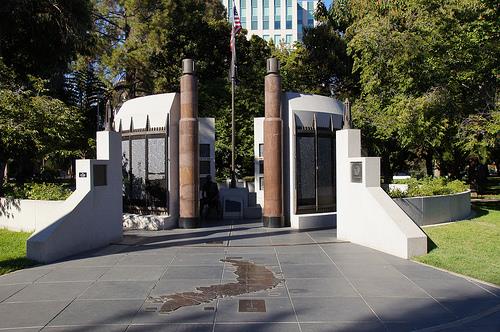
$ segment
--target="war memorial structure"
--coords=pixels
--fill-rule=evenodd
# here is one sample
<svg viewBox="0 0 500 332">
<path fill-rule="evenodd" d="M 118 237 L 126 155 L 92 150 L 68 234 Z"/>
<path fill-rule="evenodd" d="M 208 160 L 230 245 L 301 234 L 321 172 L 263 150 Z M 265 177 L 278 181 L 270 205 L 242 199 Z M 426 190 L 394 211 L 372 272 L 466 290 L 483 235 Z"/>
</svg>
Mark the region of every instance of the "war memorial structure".
<svg viewBox="0 0 500 332">
<path fill-rule="evenodd" d="M 226 218 L 261 218 L 263 227 L 274 228 L 289 227 L 293 229 L 336 228 L 338 239 L 349 241 L 404 258 L 427 253 L 427 236 L 380 187 L 380 157 L 361 157 L 361 135 L 359 130 L 349 128 L 349 115 L 342 102 L 328 97 L 282 91 L 279 62 L 275 57 L 267 60 L 267 74 L 265 78 L 265 117 L 255 119 L 255 193 L 250 193 L 247 188 L 221 188 L 220 199 Z M 182 65 L 183 73 L 180 79 L 180 92 L 140 97 L 125 102 L 117 113 L 107 131 L 97 133 L 97 160 L 80 160 L 76 162 L 78 175 L 76 191 L 64 202 L 64 214 L 51 216 L 43 222 L 48 226 L 35 232 L 28 241 L 28 257 L 43 262 L 50 262 L 70 255 L 106 245 L 121 238 L 123 230 L 123 212 L 131 212 L 142 218 L 161 217 L 162 229 L 176 227 L 187 229 L 200 227 L 200 185 L 206 175 L 215 176 L 215 137 L 214 118 L 198 118 L 198 101 L 197 80 L 194 60 L 184 59 Z"/>
</svg>

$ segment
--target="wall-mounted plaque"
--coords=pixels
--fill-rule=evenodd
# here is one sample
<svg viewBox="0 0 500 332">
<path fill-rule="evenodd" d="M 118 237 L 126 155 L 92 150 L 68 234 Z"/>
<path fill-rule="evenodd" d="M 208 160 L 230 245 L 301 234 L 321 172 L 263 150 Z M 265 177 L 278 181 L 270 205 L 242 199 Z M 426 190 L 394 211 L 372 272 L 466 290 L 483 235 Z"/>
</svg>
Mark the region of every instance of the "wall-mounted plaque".
<svg viewBox="0 0 500 332">
<path fill-rule="evenodd" d="M 106 186 L 107 184 L 107 165 L 93 165 L 94 185 L 95 186 Z"/>
<path fill-rule="evenodd" d="M 351 162 L 351 182 L 356 183 L 362 183 L 362 162 Z"/>
</svg>

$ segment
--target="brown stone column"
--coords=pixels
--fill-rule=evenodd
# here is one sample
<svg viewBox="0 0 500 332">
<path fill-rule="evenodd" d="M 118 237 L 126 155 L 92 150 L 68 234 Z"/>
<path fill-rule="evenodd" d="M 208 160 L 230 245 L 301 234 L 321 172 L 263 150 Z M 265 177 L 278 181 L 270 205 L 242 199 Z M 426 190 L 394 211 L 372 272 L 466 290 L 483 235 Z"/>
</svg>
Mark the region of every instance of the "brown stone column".
<svg viewBox="0 0 500 332">
<path fill-rule="evenodd" d="M 195 75 L 194 62 L 192 59 L 184 59 L 182 64 L 183 66 L 183 74 L 180 80 L 180 104 L 179 139 L 179 203 L 180 211 L 179 228 L 195 228 L 199 226 L 199 170 L 198 118 L 198 102 L 197 79 Z"/>
<path fill-rule="evenodd" d="M 279 61 L 275 58 L 271 58 L 267 60 L 267 74 L 265 78 L 265 108 L 264 131 L 264 200 L 263 223 L 264 227 L 270 227 L 275 228 L 284 226 L 283 209 L 282 166 L 282 130 L 281 107 L 281 78 L 279 72 Z"/>
</svg>

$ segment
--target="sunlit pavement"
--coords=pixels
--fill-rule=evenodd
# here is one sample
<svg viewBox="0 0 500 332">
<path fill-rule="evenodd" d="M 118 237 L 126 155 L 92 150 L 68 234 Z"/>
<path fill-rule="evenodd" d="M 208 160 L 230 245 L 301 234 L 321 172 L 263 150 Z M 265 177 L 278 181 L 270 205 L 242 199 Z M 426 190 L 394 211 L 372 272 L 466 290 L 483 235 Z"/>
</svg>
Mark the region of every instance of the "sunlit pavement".
<svg viewBox="0 0 500 332">
<path fill-rule="evenodd" d="M 431 331 L 500 331 L 500 289 L 406 260 L 400 259 L 368 248 L 337 240 L 335 230 L 297 231 L 287 229 L 264 229 L 259 222 L 244 221 L 206 227 L 194 230 L 173 230 L 153 232 L 127 231 L 122 242 L 65 261 L 24 270 L 0 277 L 0 330 L 18 331 L 309 331 L 404 331 L 424 329 Z M 182 305 L 167 312 L 161 310 L 163 303 L 176 294 Z M 220 290 L 234 293 L 231 297 Z"/>
</svg>

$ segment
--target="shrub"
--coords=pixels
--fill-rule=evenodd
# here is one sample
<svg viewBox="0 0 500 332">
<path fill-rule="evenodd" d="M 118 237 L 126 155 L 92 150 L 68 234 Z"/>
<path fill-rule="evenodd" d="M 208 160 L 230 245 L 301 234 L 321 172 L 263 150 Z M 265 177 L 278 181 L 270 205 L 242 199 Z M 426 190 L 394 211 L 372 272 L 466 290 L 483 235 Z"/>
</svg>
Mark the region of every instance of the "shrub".
<svg viewBox="0 0 500 332">
<path fill-rule="evenodd" d="M 56 184 L 52 183 L 26 183 L 22 186 L 17 185 L 13 183 L 7 183 L 4 187 L 5 196 L 20 199 L 45 200 L 65 200 L 70 196 L 72 192 L 67 185 Z"/>
<path fill-rule="evenodd" d="M 459 180 L 450 181 L 449 179 L 442 177 L 437 178 L 428 177 L 418 180 L 414 178 L 394 181 L 401 184 L 408 184 L 408 192 L 402 192 L 398 190 L 390 191 L 389 195 L 393 198 L 414 197 L 425 196 L 448 195 L 463 192 L 469 189 L 465 183 Z"/>
</svg>

